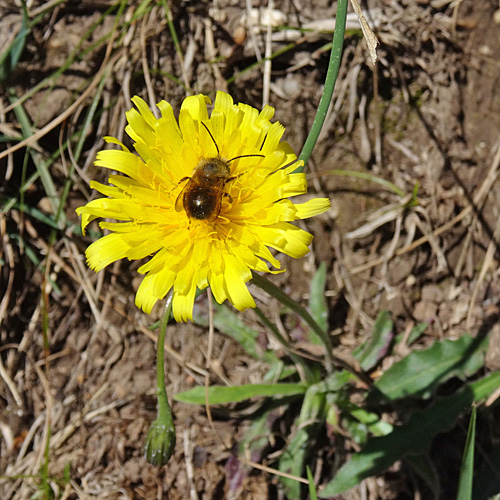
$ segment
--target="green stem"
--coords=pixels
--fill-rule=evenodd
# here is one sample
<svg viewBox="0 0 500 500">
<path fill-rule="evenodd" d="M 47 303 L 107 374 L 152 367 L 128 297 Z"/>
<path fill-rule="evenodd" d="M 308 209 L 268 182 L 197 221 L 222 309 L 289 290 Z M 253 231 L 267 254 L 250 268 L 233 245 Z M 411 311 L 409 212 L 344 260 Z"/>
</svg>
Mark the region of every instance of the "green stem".
<svg viewBox="0 0 500 500">
<path fill-rule="evenodd" d="M 314 121 L 299 158 L 304 162 L 304 166 L 298 168 L 296 172 L 302 172 L 306 165 L 316 144 L 330 104 L 334 88 L 338 75 L 342 53 L 345 30 L 348 0 L 338 0 L 337 9 L 336 22 L 329 64 L 323 92 L 320 101 Z"/>
<path fill-rule="evenodd" d="M 164 313 L 160 325 L 160 329 L 157 344 L 157 386 L 158 408 L 158 420 L 165 424 L 165 427 L 173 427 L 173 422 L 171 409 L 168 401 L 166 389 L 165 378 L 164 360 L 165 356 L 165 345 L 166 328 L 172 307 L 172 301 L 173 297 L 171 293 L 167 298 Z"/>
<path fill-rule="evenodd" d="M 160 325 L 160 329 L 157 342 L 157 386 L 158 414 L 156 420 L 151 424 L 146 438 L 145 451 L 145 456 L 148 462 L 157 466 L 162 466 L 167 464 L 175 450 L 176 434 L 171 409 L 168 400 L 165 383 L 164 348 L 167 323 L 171 312 L 173 295 L 170 293 L 166 300 L 165 309 Z"/>
<path fill-rule="evenodd" d="M 307 310 L 301 305 L 291 298 L 275 285 L 264 277 L 252 271 L 252 283 L 259 287 L 287 307 L 299 315 L 313 330 L 317 334 L 324 344 L 326 355 L 326 368 L 329 373 L 331 373 L 333 368 L 333 361 L 332 346 L 329 335 L 321 328 Z"/>
</svg>

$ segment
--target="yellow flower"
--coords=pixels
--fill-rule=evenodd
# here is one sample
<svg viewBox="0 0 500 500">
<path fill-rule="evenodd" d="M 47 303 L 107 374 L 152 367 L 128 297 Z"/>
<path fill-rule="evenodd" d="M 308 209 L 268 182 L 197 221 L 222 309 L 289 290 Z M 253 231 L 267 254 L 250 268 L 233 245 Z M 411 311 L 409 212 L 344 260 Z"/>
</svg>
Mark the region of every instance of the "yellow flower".
<svg viewBox="0 0 500 500">
<path fill-rule="evenodd" d="M 220 303 L 227 299 L 239 310 L 256 306 L 246 284 L 252 277 L 251 270 L 270 272 L 269 264 L 279 270 L 281 265 L 268 248 L 274 249 L 298 259 L 307 253 L 312 236 L 289 222 L 323 213 L 331 205 L 327 199 L 313 199 L 303 204 L 295 204 L 287 198 L 307 193 L 306 175 L 293 172 L 301 165 L 288 144 L 280 141 L 285 129 L 279 122 L 270 123 L 275 110 L 267 105 L 261 112 L 245 104 L 235 105 L 229 94 L 218 92 L 210 116 L 207 109 L 211 101 L 204 95 L 190 96 L 183 101 L 177 124 L 171 105 L 164 101 L 157 104 L 162 116 L 157 120 L 143 100 L 136 96 L 132 99 L 137 108 L 127 112 L 127 134 L 132 138 L 137 155 L 131 152 L 115 138 L 106 137 L 106 142 L 119 145 L 121 149 L 105 150 L 98 153 L 95 165 L 120 172 L 125 175 L 110 174 L 108 186 L 92 181 L 90 186 L 108 197 L 94 200 L 76 210 L 82 217 L 82 230 L 95 218 L 111 218 L 120 222 L 101 222 L 100 227 L 111 232 L 90 245 L 86 252 L 88 265 L 97 272 L 113 262 L 123 258 L 134 260 L 152 256 L 138 271 L 145 276 L 136 294 L 136 305 L 147 312 L 173 288 L 173 312 L 177 322 L 192 319 L 195 291 L 210 286 L 216 300 Z"/>
</svg>

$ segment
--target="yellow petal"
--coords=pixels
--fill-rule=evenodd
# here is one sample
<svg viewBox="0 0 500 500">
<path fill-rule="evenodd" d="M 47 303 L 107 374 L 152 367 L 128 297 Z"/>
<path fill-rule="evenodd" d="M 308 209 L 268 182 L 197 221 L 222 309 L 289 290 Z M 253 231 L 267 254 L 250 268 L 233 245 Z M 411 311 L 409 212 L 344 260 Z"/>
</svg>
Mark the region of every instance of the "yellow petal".
<svg viewBox="0 0 500 500">
<path fill-rule="evenodd" d="M 101 238 L 93 243 L 87 248 L 86 255 L 88 264 L 90 268 L 97 272 L 112 263 L 125 257 L 129 247 L 123 239 L 121 234 L 117 233 L 112 233 Z"/>
<path fill-rule="evenodd" d="M 211 103 L 210 99 L 206 96 L 199 94 L 200 95 L 191 96 L 187 97 L 183 102 L 181 108 L 181 112 L 185 111 L 190 114 L 193 119 L 199 121 L 203 121 L 208 119 L 207 105 L 210 105 Z"/>
<path fill-rule="evenodd" d="M 255 307 L 255 303 L 245 283 L 250 280 L 252 276 L 250 270 L 235 257 L 229 253 L 225 259 L 225 278 L 226 292 L 230 300 L 237 310 L 242 310 L 251 307 Z"/>
<path fill-rule="evenodd" d="M 315 198 L 301 204 L 296 204 L 295 207 L 297 211 L 296 219 L 303 219 L 315 216 L 325 212 L 331 207 L 331 203 L 329 199 L 325 198 Z"/>
<path fill-rule="evenodd" d="M 294 258 L 300 258 L 307 254 L 309 250 L 308 246 L 312 240 L 312 235 L 288 223 L 283 222 L 270 227 L 265 227 L 261 228 L 261 234 L 264 244 L 276 249 Z"/>
</svg>

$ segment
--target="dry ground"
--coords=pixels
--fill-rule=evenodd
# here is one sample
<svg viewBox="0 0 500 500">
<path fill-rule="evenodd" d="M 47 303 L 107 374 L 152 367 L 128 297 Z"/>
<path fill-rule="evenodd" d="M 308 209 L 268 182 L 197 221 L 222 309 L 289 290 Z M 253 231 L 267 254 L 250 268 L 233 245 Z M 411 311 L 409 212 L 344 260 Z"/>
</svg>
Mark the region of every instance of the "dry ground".
<svg viewBox="0 0 500 500">
<path fill-rule="evenodd" d="M 298 152 L 312 123 L 326 73 L 330 33 L 291 30 L 295 27 L 335 17 L 334 1 L 275 1 L 277 25 L 291 28 L 274 32 L 273 53 L 294 41 L 293 47 L 274 59 L 270 73 L 263 76 L 262 65 L 245 71 L 265 50 L 265 29 L 258 30 L 258 19 L 253 19 L 254 36 L 242 23 L 245 1 L 172 3 L 172 14 L 184 57 L 184 72 L 175 51 L 162 6 L 151 3 L 141 15 L 138 2 L 126 4 L 117 34 L 106 53 L 116 9 L 86 35 L 112 3 L 100 0 L 60 3 L 31 28 L 19 63 L 0 89 L 0 134 L 19 138 L 21 118 L 11 105 L 52 74 L 47 83 L 22 103 L 34 130 L 39 130 L 69 110 L 69 114 L 31 145 L 37 153 L 26 158 L 23 148 L 0 161 L 1 195 L 0 304 L 0 424 L 1 428 L 0 471 L 13 479 L 0 481 L 1 499 L 24 500 L 38 494 L 47 432 L 51 430 L 48 469 L 57 498 L 77 499 L 253 499 L 278 498 L 277 481 L 269 474 L 254 470 L 234 492 L 229 487 L 231 451 L 245 431 L 245 415 L 236 410 L 215 415 L 212 429 L 202 408 L 174 402 L 178 438 L 175 455 L 167 467 L 158 469 L 143 460 L 144 435 L 156 412 L 155 385 L 155 335 L 147 328 L 158 319 L 159 308 L 149 317 L 135 308 L 136 266 L 124 261 L 97 275 L 85 267 L 83 253 L 90 240 L 72 232 L 78 222 L 73 209 L 89 200 L 88 180 L 105 176 L 91 165 L 105 135 L 123 137 L 124 111 L 131 107 L 130 97 L 138 93 L 151 103 L 166 98 L 177 110 L 187 90 L 212 95 L 217 88 L 229 91 L 235 99 L 260 108 L 265 87 L 270 84 L 270 104 L 276 108 L 276 118 L 287 126 L 286 139 Z M 499 370 L 498 333 L 500 278 L 498 270 L 500 227 L 499 141 L 500 137 L 500 46 L 498 1 L 388 0 L 366 2 L 370 22 L 381 41 L 378 64 L 374 70 L 357 26 L 348 30 L 339 80 L 323 133 L 308 168 L 311 191 L 331 198 L 332 210 L 306 225 L 315 236 L 310 255 L 297 263 L 286 259 L 288 272 L 274 279 L 297 300 L 306 302 L 310 280 L 321 261 L 327 264 L 331 333 L 338 353 L 347 355 L 366 339 L 378 311 L 390 310 L 398 332 L 408 331 L 417 321 L 430 321 L 425 338 L 453 338 L 494 328 L 487 367 Z M 170 395 L 204 382 L 207 328 L 189 324 L 168 326 L 168 390 Z M 210 378 L 216 384 L 260 382 L 263 370 L 236 343 L 217 333 Z M 56 205 L 47 197 L 47 186 L 37 177 L 20 196 L 19 186 L 37 171 L 34 158 L 45 160 L 53 155 L 50 174 L 59 197 L 70 174 L 71 188 L 63 210 L 68 223 L 53 236 L 51 227 L 32 212 L 52 214 Z M 391 476 L 369 481 L 343 498 L 414 498 L 405 472 L 398 480 Z M 391 181 L 409 196 L 418 183 L 418 207 L 405 207 L 399 197 L 375 183 L 333 173 L 337 169 L 361 171 Z M 21 8 L 4 0 L 0 2 L 0 47 L 7 47 L 21 27 Z M 85 133 L 81 151 L 62 145 L 81 130 Z M 85 114 L 99 91 L 98 110 L 91 123 L 85 123 Z M 243 320 L 266 334 L 253 312 L 246 311 Z M 204 294 L 196 304 L 197 315 L 207 316 L 207 300 Z M 30 20 L 43 9 L 41 1 L 29 2 Z M 94 77 L 103 67 L 109 72 L 102 89 Z M 279 319 L 280 307 L 272 302 L 265 306 L 270 316 Z M 385 219 L 376 210 L 394 206 Z M 70 60 L 71 64 L 62 74 L 53 74 Z M 270 302 L 257 289 L 257 301 Z M 0 152 L 17 143 L 1 143 Z M 68 465 L 70 482 L 62 482 Z M 13 196 L 17 201 L 13 207 L 6 204 Z"/>
</svg>

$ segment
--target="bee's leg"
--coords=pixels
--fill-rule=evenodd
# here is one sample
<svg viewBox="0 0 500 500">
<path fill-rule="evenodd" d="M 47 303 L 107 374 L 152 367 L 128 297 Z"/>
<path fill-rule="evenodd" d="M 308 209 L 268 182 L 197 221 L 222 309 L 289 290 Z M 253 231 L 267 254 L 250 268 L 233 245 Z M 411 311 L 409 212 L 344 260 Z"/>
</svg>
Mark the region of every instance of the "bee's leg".
<svg viewBox="0 0 500 500">
<path fill-rule="evenodd" d="M 241 173 L 235 176 L 229 177 L 229 178 L 225 180 L 224 184 L 226 184 L 238 178 L 244 174 L 245 173 Z"/>
<path fill-rule="evenodd" d="M 229 193 L 225 192 L 224 191 L 223 196 L 224 198 L 228 198 L 229 203 L 233 203 L 233 198 Z"/>
<path fill-rule="evenodd" d="M 209 219 L 209 222 L 213 222 L 216 218 L 217 219 L 221 211 L 223 205 L 227 204 L 232 205 L 233 201 L 233 197 L 228 193 L 224 192 L 221 198 L 220 205 L 214 214 L 214 217 Z"/>
</svg>

